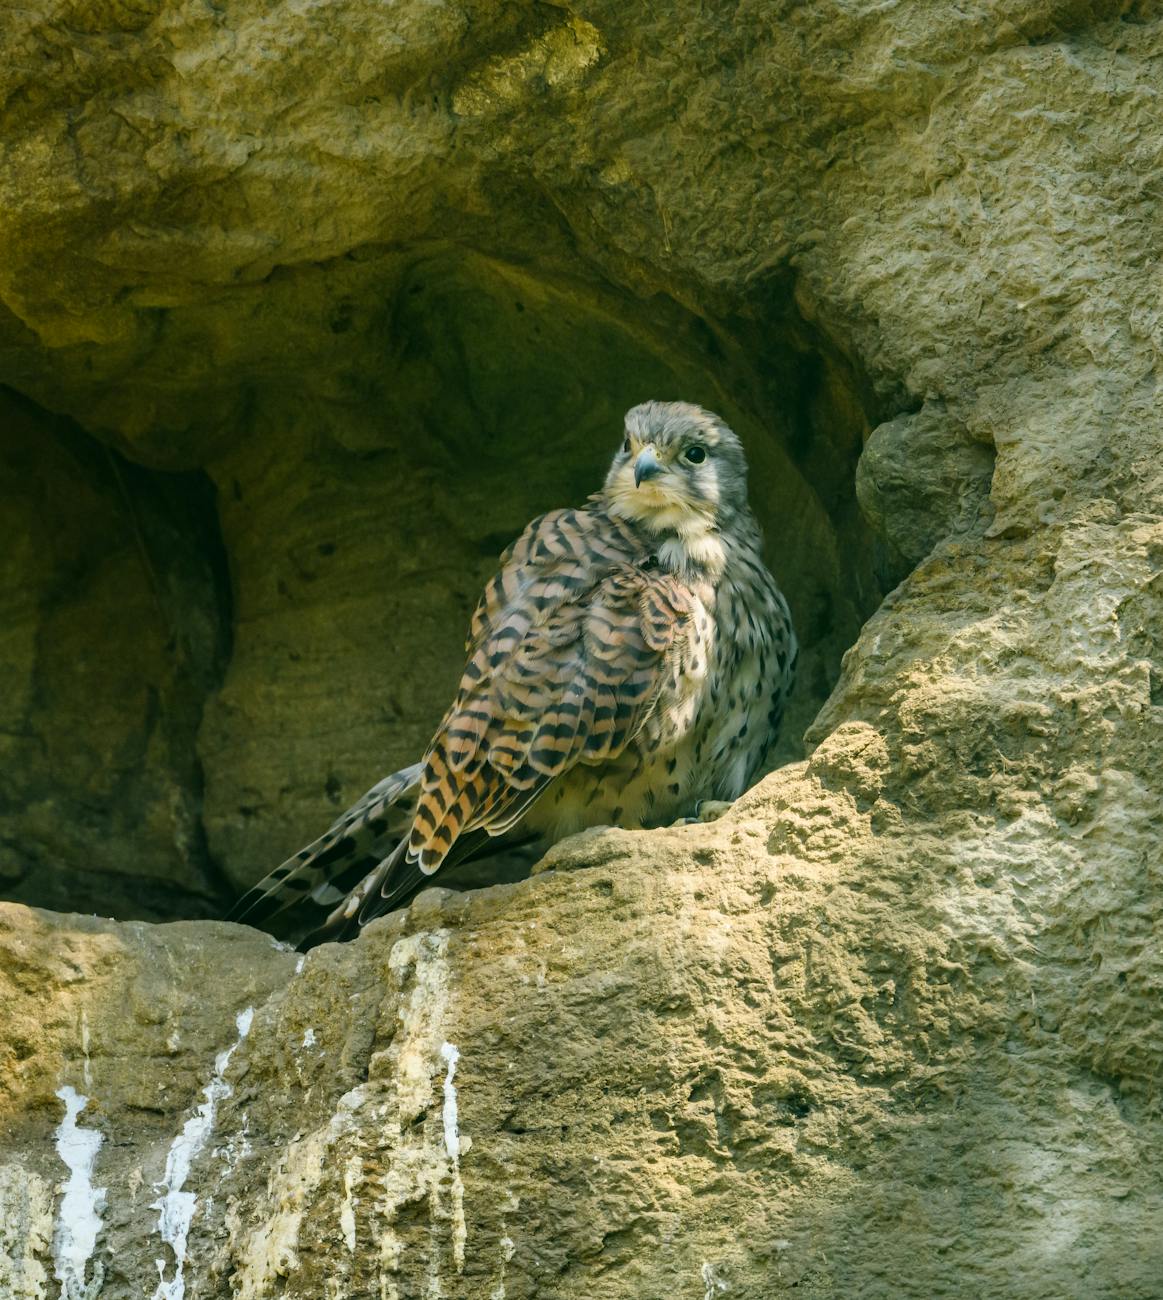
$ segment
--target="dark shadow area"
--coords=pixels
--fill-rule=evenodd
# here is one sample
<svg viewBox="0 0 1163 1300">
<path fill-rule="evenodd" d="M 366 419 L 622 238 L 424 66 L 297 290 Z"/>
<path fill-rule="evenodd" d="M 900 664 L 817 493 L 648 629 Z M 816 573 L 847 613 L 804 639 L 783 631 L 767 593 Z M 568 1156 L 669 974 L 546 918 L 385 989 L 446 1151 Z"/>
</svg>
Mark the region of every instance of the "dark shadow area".
<svg viewBox="0 0 1163 1300">
<path fill-rule="evenodd" d="M 0 562 L 0 669 L 6 686 L 0 696 L 0 887 L 5 898 L 66 911 L 91 911 L 151 919 L 216 915 L 226 887 L 210 859 L 201 818 L 202 774 L 194 743 L 206 698 L 220 684 L 230 656 L 231 613 L 227 561 L 217 526 L 214 488 L 205 473 L 166 474 L 134 465 L 63 418 L 51 416 L 9 390 L 0 392 L 0 495 L 7 539 Z"/>
</svg>

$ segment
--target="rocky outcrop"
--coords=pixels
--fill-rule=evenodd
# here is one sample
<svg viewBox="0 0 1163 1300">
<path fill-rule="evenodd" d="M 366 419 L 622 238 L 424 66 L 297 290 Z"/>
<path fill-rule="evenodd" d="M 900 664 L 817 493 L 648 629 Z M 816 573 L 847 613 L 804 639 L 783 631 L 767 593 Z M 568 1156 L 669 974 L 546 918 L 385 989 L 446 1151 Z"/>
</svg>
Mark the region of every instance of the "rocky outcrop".
<svg viewBox="0 0 1163 1300">
<path fill-rule="evenodd" d="M 833 3 L 686 10 L 350 4 L 71 12 L 50 4 L 12 16 L 4 68 L 0 375 L 17 392 L 5 501 L 32 540 L 2 565 L 6 677 L 1 867 L 23 900 L 94 899 L 114 869 L 210 898 L 258 872 L 424 738 L 455 670 L 466 609 L 498 549 L 530 514 L 589 490 L 633 399 L 680 394 L 722 409 L 748 441 L 773 557 L 810 652 L 783 765 L 718 822 L 649 833 L 602 831 L 560 845 L 530 880 L 461 895 L 431 892 L 351 945 L 298 958 L 251 931 L 204 922 L 155 927 L 5 909 L 0 1159 L 0 1282 L 19 1296 L 489 1296 L 889 1296 L 1152 1297 L 1159 1292 L 1159 749 L 1163 736 L 1163 438 L 1159 407 L 1157 60 L 1163 28 L 1150 5 L 1019 0 L 986 8 Z M 107 643 L 121 648 L 88 691 L 80 670 Z"/>
</svg>

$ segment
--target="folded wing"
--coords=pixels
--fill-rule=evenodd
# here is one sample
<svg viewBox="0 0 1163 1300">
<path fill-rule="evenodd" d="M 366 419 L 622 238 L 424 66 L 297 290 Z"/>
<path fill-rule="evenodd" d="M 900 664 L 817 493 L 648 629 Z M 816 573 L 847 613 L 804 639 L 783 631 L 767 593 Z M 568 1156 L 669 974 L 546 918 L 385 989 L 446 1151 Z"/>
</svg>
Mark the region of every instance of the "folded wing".
<svg viewBox="0 0 1163 1300">
<path fill-rule="evenodd" d="M 346 932 L 404 900 L 442 865 L 487 853 L 489 843 L 512 829 L 552 782 L 578 764 L 600 764 L 616 757 L 630 744 L 651 712 L 689 635 L 693 599 L 677 579 L 657 569 L 631 530 L 599 512 L 563 510 L 535 519 L 503 557 L 499 572 L 487 586 L 473 618 L 466 663 L 457 693 L 420 763 L 380 782 L 321 838 L 282 865 L 243 899 L 234 916 L 267 918 L 303 899 L 333 906 L 322 933 Z"/>
</svg>

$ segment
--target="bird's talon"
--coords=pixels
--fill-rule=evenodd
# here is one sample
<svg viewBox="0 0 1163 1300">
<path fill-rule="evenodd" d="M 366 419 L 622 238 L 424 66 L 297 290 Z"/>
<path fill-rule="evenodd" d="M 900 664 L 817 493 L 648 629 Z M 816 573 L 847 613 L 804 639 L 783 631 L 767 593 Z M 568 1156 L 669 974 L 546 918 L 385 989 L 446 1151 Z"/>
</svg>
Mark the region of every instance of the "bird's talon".
<svg viewBox="0 0 1163 1300">
<path fill-rule="evenodd" d="M 725 814 L 732 806 L 731 801 L 713 800 L 699 800 L 695 806 L 695 816 L 692 820 L 704 823 L 715 821 Z"/>
</svg>

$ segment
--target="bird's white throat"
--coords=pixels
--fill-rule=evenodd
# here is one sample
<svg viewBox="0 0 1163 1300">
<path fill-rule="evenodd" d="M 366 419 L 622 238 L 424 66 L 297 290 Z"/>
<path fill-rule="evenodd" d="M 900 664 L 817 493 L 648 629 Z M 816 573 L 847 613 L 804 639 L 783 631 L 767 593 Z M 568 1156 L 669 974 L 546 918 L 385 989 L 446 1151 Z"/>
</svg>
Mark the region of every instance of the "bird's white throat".
<svg viewBox="0 0 1163 1300">
<path fill-rule="evenodd" d="M 700 570 L 717 576 L 726 565 L 726 552 L 719 530 L 707 514 L 662 488 L 647 483 L 638 488 L 629 480 L 612 482 L 607 491 L 610 514 L 638 524 L 661 538 L 656 553 L 661 566 L 673 572 Z"/>
<path fill-rule="evenodd" d="M 726 552 L 720 535 L 712 528 L 706 528 L 700 531 L 680 532 L 664 541 L 658 551 L 659 564 L 665 569 L 677 572 L 693 569 L 697 569 L 716 575 L 722 572 L 726 563 Z"/>
</svg>

